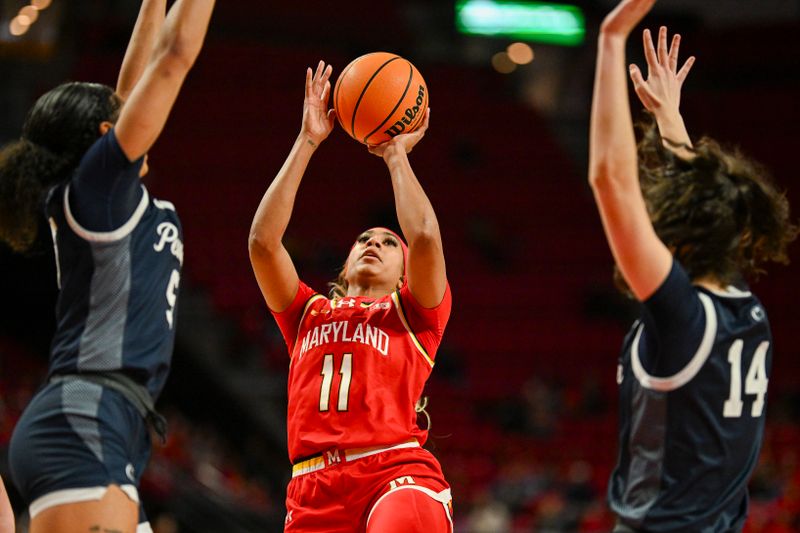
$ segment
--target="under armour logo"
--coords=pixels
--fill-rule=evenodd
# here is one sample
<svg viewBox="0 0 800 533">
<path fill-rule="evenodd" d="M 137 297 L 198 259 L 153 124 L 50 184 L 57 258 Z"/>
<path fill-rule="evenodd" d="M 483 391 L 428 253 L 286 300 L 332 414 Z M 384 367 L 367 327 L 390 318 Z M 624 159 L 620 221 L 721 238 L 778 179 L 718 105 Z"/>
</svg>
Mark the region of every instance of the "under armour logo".
<svg viewBox="0 0 800 533">
<path fill-rule="evenodd" d="M 285 524 L 286 524 L 290 523 L 293 519 L 292 514 L 293 514 L 293 510 L 289 510 L 285 518 Z"/>
</svg>

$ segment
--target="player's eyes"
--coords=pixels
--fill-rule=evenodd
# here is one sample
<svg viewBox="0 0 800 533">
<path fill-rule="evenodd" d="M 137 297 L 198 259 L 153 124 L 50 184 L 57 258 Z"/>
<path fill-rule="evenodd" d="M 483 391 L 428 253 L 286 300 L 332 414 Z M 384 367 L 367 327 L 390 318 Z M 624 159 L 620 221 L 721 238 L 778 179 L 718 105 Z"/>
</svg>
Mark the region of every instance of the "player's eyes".
<svg viewBox="0 0 800 533">
<path fill-rule="evenodd" d="M 361 235 L 357 240 L 358 243 L 365 243 L 369 240 L 370 236 L 368 235 Z"/>
<path fill-rule="evenodd" d="M 385 245 L 388 245 L 396 247 L 398 244 L 396 240 L 391 238 L 388 238 L 383 241 L 384 246 Z"/>
</svg>

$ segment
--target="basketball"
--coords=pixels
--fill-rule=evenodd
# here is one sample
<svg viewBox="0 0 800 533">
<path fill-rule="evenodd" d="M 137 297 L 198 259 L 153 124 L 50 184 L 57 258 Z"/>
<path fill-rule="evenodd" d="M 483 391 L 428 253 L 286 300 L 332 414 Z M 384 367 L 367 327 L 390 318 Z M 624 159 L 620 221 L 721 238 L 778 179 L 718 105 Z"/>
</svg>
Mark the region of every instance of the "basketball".
<svg viewBox="0 0 800 533">
<path fill-rule="evenodd" d="M 379 145 L 399 134 L 412 132 L 423 123 L 428 103 L 428 91 L 422 76 L 411 62 L 395 54 L 383 52 L 374 52 L 357 58 L 344 68 L 335 84 L 333 103 L 339 123 L 346 132 L 356 140 L 367 145 Z"/>
</svg>

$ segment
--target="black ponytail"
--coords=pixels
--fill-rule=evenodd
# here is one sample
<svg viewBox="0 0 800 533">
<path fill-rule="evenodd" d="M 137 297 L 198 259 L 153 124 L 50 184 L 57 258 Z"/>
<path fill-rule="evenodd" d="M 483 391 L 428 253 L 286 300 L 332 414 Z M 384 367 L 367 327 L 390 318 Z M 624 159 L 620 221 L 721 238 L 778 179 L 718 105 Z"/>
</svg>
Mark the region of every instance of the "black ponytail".
<svg viewBox="0 0 800 533">
<path fill-rule="evenodd" d="M 49 184 L 56 183 L 66 170 L 69 162 L 46 149 L 27 140 L 22 139 L 6 146 L 0 152 L 0 240 L 5 241 L 15 252 L 26 252 L 36 240 L 43 199 Z"/>
<path fill-rule="evenodd" d="M 98 84 L 72 82 L 63 84 L 40 97 L 26 117 L 21 139 L 5 146 L 0 151 L 0 241 L 6 242 L 14 251 L 24 252 L 30 249 L 37 237 L 42 212 L 44 196 L 51 187 L 67 179 L 77 166 L 87 150 L 100 136 L 100 124 L 105 121 L 115 123 L 122 103 L 110 87 Z"/>
</svg>

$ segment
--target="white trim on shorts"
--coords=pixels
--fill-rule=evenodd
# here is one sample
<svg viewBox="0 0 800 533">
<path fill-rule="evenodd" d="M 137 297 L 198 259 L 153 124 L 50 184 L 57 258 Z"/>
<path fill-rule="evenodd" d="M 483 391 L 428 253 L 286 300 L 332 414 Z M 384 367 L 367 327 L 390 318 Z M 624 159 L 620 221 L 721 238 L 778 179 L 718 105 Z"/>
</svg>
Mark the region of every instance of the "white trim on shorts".
<svg viewBox="0 0 800 533">
<path fill-rule="evenodd" d="M 107 486 L 101 486 L 81 488 L 67 489 L 51 492 L 34 500 L 29 507 L 29 513 L 31 518 L 48 509 L 59 505 L 102 500 L 111 485 Z M 138 492 L 135 486 L 131 484 L 117 485 L 137 506 L 140 502 Z M 142 532 L 148 533 L 147 529 Z"/>
<path fill-rule="evenodd" d="M 137 526 L 136 533 L 153 533 L 153 531 L 149 521 L 144 522 L 140 523 Z"/>
<path fill-rule="evenodd" d="M 452 501 L 451 490 L 448 488 L 438 493 L 429 488 L 417 485 L 401 485 L 396 488 L 391 489 L 382 495 L 375 503 L 369 512 L 366 524 L 367 528 L 372 515 L 377 506 L 388 496 L 395 493 L 400 490 L 409 489 L 417 490 L 427 495 L 438 502 L 442 504 L 446 516 L 450 525 L 450 531 L 454 533 L 454 527 L 448 504 Z"/>
</svg>

